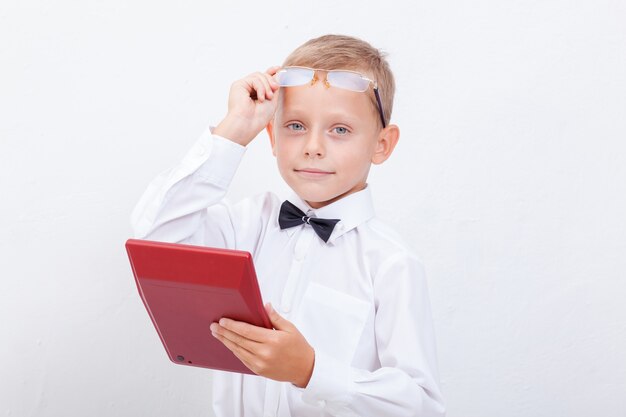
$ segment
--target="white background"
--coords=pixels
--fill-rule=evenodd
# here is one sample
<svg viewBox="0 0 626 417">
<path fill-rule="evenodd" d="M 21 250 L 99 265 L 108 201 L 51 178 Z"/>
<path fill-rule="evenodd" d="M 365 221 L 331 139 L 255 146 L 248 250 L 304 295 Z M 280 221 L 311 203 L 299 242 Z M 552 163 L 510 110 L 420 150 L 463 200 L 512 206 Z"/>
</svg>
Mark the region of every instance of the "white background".
<svg viewBox="0 0 626 417">
<path fill-rule="evenodd" d="M 225 115 L 229 83 L 247 74 L 282 62 L 289 52 L 308 39 L 328 32 L 356 35 L 387 51 L 398 81 L 393 121 L 401 127 L 401 140 L 390 161 L 374 169 L 370 178 L 378 214 L 407 237 L 427 266 L 436 331 L 442 384 L 450 417 L 626 416 L 626 219 L 626 3 L 617 0 L 557 1 L 508 1 L 498 0 L 409 2 L 269 2 L 41 1 L 3 0 L 0 13 L 0 416 L 210 416 L 210 377 L 208 371 L 170 364 L 136 292 L 123 243 L 130 235 L 129 214 L 150 180 L 181 157 L 209 123 L 216 124 Z M 269 187 L 280 193 L 284 188 L 263 132 L 250 146 L 228 196 L 234 200 Z"/>
</svg>

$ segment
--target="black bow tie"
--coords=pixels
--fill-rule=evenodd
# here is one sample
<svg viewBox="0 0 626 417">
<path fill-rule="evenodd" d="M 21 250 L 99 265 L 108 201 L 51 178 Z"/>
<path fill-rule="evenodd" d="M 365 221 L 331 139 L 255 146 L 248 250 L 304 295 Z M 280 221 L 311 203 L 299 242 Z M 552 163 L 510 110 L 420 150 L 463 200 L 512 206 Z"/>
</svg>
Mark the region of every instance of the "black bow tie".
<svg viewBox="0 0 626 417">
<path fill-rule="evenodd" d="M 288 201 L 284 201 L 281 206 L 279 216 L 279 224 L 281 229 L 293 227 L 306 223 L 310 225 L 319 237 L 326 243 L 329 238 L 336 224 L 341 219 L 325 219 L 308 216 L 295 205 Z"/>
</svg>

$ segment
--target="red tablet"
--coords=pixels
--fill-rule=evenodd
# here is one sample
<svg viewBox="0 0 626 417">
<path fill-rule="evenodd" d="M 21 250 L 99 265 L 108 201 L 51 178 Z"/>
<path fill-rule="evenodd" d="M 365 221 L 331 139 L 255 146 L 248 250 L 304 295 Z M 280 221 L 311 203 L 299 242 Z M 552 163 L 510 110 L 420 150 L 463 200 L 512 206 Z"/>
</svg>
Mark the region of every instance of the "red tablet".
<svg viewBox="0 0 626 417">
<path fill-rule="evenodd" d="M 218 340 L 211 335 L 210 324 L 224 317 L 271 329 L 270 320 L 264 308 L 250 252 L 218 248 L 133 239 L 129 239 L 125 244 L 139 293 L 169 357 L 174 363 L 242 373 L 253 374 L 239 359 Z"/>
</svg>

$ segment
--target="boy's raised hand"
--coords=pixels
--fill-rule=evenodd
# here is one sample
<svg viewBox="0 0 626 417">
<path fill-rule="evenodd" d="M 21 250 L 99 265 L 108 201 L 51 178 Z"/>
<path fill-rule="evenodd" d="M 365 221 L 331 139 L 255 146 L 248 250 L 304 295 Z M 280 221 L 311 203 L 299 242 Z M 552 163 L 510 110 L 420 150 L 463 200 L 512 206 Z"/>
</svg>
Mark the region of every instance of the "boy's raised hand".
<svg viewBox="0 0 626 417">
<path fill-rule="evenodd" d="M 234 141 L 245 147 L 260 131 L 264 129 L 273 116 L 278 104 L 278 95 L 279 85 L 273 77 L 280 67 L 275 65 L 264 72 L 256 72 L 234 82 L 230 87 L 227 115 L 213 131 L 213 133 Z"/>
<path fill-rule="evenodd" d="M 304 337 L 293 324 L 281 316 L 269 304 L 265 306 L 275 330 L 267 329 L 242 322 L 224 318 L 217 323 L 212 323 L 210 327 L 213 335 L 238 357 L 248 368 L 258 375 L 279 381 L 288 381 L 299 387 L 303 388 L 307 386 L 313 370 L 315 353 Z"/>
</svg>

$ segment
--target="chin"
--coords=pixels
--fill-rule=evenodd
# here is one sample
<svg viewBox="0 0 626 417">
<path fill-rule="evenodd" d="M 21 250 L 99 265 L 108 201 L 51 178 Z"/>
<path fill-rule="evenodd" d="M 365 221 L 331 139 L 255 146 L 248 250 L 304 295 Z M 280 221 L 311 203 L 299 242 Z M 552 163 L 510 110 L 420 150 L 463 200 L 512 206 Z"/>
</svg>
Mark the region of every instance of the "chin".
<svg viewBox="0 0 626 417">
<path fill-rule="evenodd" d="M 323 203 L 327 201 L 331 200 L 337 196 L 327 195 L 320 195 L 316 193 L 297 193 L 300 197 L 301 198 L 309 203 Z"/>
<path fill-rule="evenodd" d="M 334 193 L 322 192 L 316 192 L 300 190 L 294 190 L 300 198 L 304 200 L 312 206 L 312 207 L 317 208 L 327 205 L 345 194 L 345 192 Z M 316 205 L 319 207 L 314 207 Z"/>
<path fill-rule="evenodd" d="M 297 180 L 295 181 L 286 181 L 289 186 L 299 197 L 307 202 L 311 205 L 316 204 L 323 204 L 335 199 L 348 193 L 351 189 L 338 186 L 338 184 L 331 184 L 320 182 L 303 183 Z M 334 187 L 328 186 L 330 185 L 334 185 Z"/>
<path fill-rule="evenodd" d="M 336 197 L 336 195 L 330 194 L 326 191 L 326 192 L 317 191 L 317 190 L 304 189 L 301 187 L 290 187 L 300 198 L 310 203 L 322 203 L 330 200 Z"/>
</svg>

